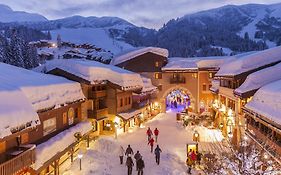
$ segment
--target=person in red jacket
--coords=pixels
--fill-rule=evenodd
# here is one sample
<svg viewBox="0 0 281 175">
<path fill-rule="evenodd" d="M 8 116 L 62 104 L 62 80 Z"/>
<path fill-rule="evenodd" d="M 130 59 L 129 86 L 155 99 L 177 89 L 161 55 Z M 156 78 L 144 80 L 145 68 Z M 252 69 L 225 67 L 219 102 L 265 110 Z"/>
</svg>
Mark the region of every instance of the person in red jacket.
<svg viewBox="0 0 281 175">
<path fill-rule="evenodd" d="M 150 141 L 152 134 L 153 134 L 149 126 L 146 133 L 148 137 L 148 141 Z"/>
<path fill-rule="evenodd" d="M 153 151 L 154 140 L 155 139 L 151 138 L 148 143 L 148 145 L 152 146 L 151 147 L 151 154 Z"/>
<path fill-rule="evenodd" d="M 156 127 L 154 131 L 155 139 L 156 143 L 158 138 L 159 132 L 159 131 Z"/>
</svg>

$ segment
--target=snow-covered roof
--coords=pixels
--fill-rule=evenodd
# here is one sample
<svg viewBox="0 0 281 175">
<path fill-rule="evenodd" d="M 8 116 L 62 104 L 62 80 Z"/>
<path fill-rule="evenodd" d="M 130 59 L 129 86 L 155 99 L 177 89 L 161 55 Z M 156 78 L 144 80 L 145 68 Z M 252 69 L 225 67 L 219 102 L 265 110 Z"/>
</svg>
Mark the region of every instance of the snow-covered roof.
<svg viewBox="0 0 281 175">
<path fill-rule="evenodd" d="M 165 71 L 172 70 L 182 70 L 180 71 L 187 70 L 196 70 L 199 68 L 219 68 L 221 64 L 223 64 L 228 57 L 229 59 L 229 56 L 215 56 L 211 57 L 203 57 L 185 58 L 176 57 L 170 58 L 168 60 L 168 64 L 161 69 Z"/>
<path fill-rule="evenodd" d="M 228 62 L 222 65 L 220 70 L 217 72 L 216 76 L 232 76 L 240 74 L 263 66 L 272 63 L 279 61 L 281 61 L 281 46 L 277 47 L 258 52 L 244 56 L 243 56 L 238 59 Z"/>
<path fill-rule="evenodd" d="M 142 93 L 146 93 L 153 92 L 157 90 L 157 87 L 153 85 L 152 84 L 151 79 L 150 78 L 142 77 L 144 76 L 141 77 L 143 82 L 143 86 Z"/>
<path fill-rule="evenodd" d="M 281 109 L 281 80 L 279 80 L 264 86 L 257 91 L 253 97 L 253 99 L 249 102 L 246 105 L 247 108 L 256 112 L 266 117 L 270 120 L 275 122 L 281 125 L 281 115 L 280 117 Z"/>
<path fill-rule="evenodd" d="M 112 65 L 107 65 L 99 62 L 81 59 L 58 59 L 56 60 L 48 61 L 46 64 L 41 67 L 43 70 L 50 71 L 56 68 L 58 68 L 75 75 L 83 79 L 87 80 L 93 84 L 97 84 L 109 81 L 122 87 L 123 90 L 138 89 L 143 87 L 143 83 L 140 75 L 120 68 Z"/>
<path fill-rule="evenodd" d="M 281 79 L 281 63 L 280 63 L 276 65 L 253 73 L 249 75 L 245 81 L 239 88 L 235 89 L 235 93 L 241 94 L 244 93 L 254 90 L 256 90 L 265 85 L 270 83 Z"/>
<path fill-rule="evenodd" d="M 30 126 L 28 124 L 28 127 L 34 127 L 36 125 L 40 124 L 39 116 L 37 114 L 32 107 L 29 101 L 26 97 L 24 93 L 19 89 L 16 86 L 10 85 L 6 82 L 6 83 L 1 82 L 0 85 L 0 138 L 3 138 L 7 136 L 12 134 L 11 129 L 14 129 L 23 125 L 27 126 L 26 125 L 30 122 Z"/>
<path fill-rule="evenodd" d="M 64 104 L 82 99 L 86 98 L 85 97 L 82 92 L 80 84 L 66 79 L 61 77 L 39 73 L 9 65 L 8 64 L 0 63 L 0 85 L 6 84 L 10 85 L 14 88 L 18 89 L 25 95 L 35 111 L 52 107 L 58 107 L 62 104 Z M 19 99 L 10 99 L 16 101 Z"/>
<path fill-rule="evenodd" d="M 125 120 L 128 120 L 134 117 L 138 114 L 140 114 L 142 112 L 141 109 L 132 109 L 132 110 L 120 113 L 118 113 L 118 116 Z"/>
<path fill-rule="evenodd" d="M 46 161 L 50 160 L 53 156 L 62 151 L 72 144 L 77 140 L 74 136 L 75 133 L 79 132 L 83 135 L 89 132 L 92 128 L 92 124 L 89 122 L 82 122 L 66 130 L 51 138 L 47 141 L 43 143 L 38 145 L 35 150 L 36 152 L 35 168 L 36 170 L 43 166 Z"/>
<path fill-rule="evenodd" d="M 111 60 L 111 64 L 113 65 L 117 65 L 129 60 L 133 59 L 133 58 L 137 57 L 146 53 L 153 53 L 164 57 L 168 57 L 169 53 L 167 49 L 155 47 L 145 47 L 143 48 L 138 48 L 134 50 L 130 51 L 126 53 L 123 53 L 119 56 L 117 56 Z"/>
</svg>

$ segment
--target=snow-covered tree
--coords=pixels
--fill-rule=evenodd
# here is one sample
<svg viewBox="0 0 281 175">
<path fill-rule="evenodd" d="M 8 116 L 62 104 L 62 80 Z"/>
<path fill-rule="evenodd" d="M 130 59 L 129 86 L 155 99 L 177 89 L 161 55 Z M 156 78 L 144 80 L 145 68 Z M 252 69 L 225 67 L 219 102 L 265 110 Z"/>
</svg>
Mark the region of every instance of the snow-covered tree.
<svg viewBox="0 0 281 175">
<path fill-rule="evenodd" d="M 8 47 L 7 60 L 9 64 L 14 65 L 20 67 L 24 67 L 24 58 L 22 50 L 23 52 L 24 43 L 22 39 L 15 34 L 14 34 L 11 39 L 9 49 Z"/>
</svg>

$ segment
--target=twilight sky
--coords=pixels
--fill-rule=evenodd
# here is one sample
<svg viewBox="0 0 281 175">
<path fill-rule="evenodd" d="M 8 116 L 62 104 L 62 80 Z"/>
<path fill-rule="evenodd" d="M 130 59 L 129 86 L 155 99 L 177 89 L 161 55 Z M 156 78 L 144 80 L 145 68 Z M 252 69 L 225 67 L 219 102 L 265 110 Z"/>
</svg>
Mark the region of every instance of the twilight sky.
<svg viewBox="0 0 281 175">
<path fill-rule="evenodd" d="M 281 2 L 281 0 L 0 0 L 0 4 L 5 4 L 11 7 L 13 10 L 30 12 L 42 14 L 49 19 L 56 19 L 75 15 L 90 16 L 116 16 L 124 19 L 136 25 L 152 28 L 158 28 L 170 19 L 180 17 L 186 14 L 230 4 L 238 4 L 236 5 L 251 3 L 257 3 L 268 4 Z"/>
</svg>

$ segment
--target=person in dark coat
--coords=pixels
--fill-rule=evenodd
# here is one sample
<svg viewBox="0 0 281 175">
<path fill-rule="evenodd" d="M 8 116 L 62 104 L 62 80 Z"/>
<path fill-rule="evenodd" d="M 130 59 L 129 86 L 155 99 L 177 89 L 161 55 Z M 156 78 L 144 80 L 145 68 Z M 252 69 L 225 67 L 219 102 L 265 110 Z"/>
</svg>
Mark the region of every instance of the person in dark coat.
<svg viewBox="0 0 281 175">
<path fill-rule="evenodd" d="M 141 155 L 138 150 L 137 152 L 134 156 L 134 157 L 136 161 L 137 162 L 141 157 Z M 138 172 L 138 168 L 136 163 L 136 169 Z"/>
<path fill-rule="evenodd" d="M 177 102 L 175 100 L 174 103 L 175 108 L 177 108 Z"/>
<path fill-rule="evenodd" d="M 162 151 L 159 146 L 158 144 L 154 151 L 156 160 L 156 162 L 159 166 L 160 162 L 160 154 Z"/>
<path fill-rule="evenodd" d="M 152 146 L 151 147 L 151 154 L 153 152 L 154 140 L 155 139 L 151 138 L 148 143 L 148 145 Z"/>
<path fill-rule="evenodd" d="M 137 163 L 138 175 L 143 175 L 143 170 L 145 166 L 144 162 L 141 156 L 140 158 L 137 162 L 136 165 Z"/>
<path fill-rule="evenodd" d="M 197 151 L 196 153 L 197 157 L 197 162 L 200 166 L 201 162 L 202 154 Z"/>
<path fill-rule="evenodd" d="M 130 156 L 128 156 L 126 162 L 126 164 L 128 168 L 128 175 L 132 175 L 132 169 L 134 165 L 133 160 Z"/>
<path fill-rule="evenodd" d="M 130 145 L 128 145 L 128 146 L 125 153 L 126 156 L 131 155 L 135 154 L 134 153 Z"/>
<path fill-rule="evenodd" d="M 155 129 L 154 131 L 155 139 L 156 143 L 157 142 L 159 133 L 159 131 L 156 127 Z"/>
</svg>

